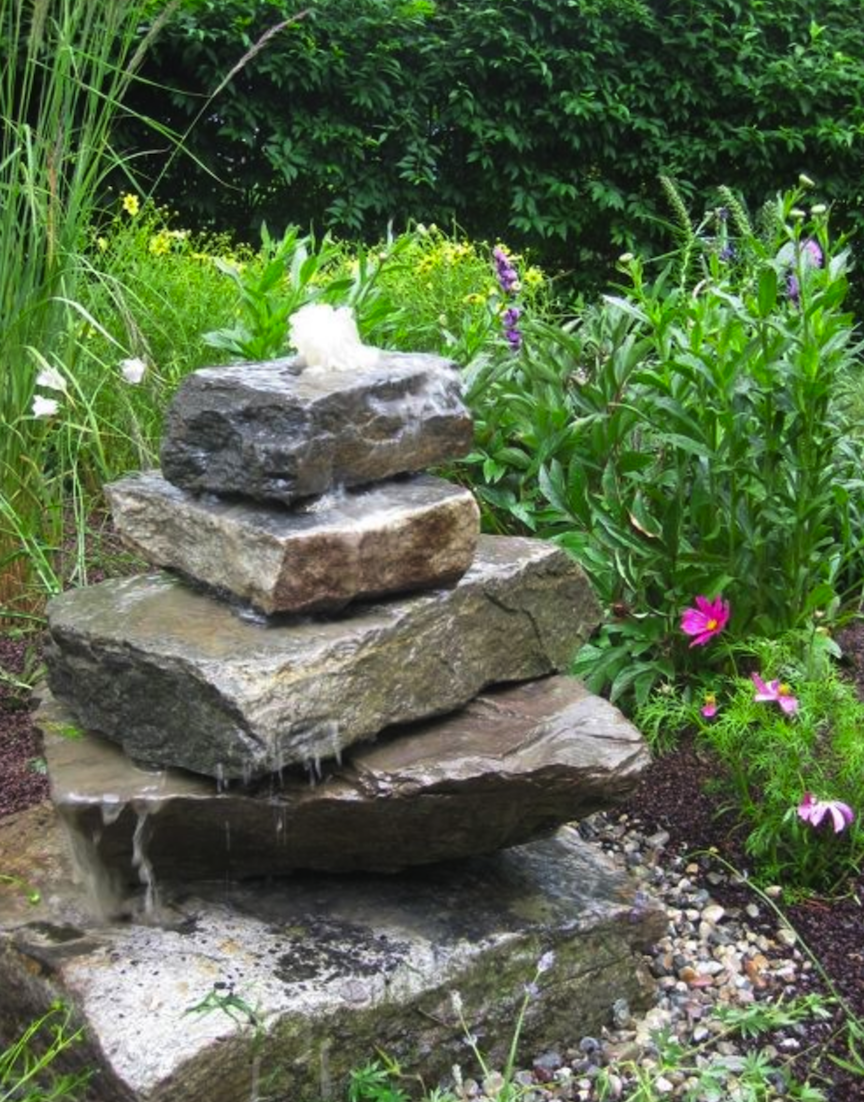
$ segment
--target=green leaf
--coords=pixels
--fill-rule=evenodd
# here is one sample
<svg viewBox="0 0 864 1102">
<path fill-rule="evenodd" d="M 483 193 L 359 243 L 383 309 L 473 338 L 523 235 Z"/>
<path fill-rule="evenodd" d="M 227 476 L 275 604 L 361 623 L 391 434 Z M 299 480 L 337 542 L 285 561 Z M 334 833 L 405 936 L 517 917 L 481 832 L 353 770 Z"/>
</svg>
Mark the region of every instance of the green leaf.
<svg viewBox="0 0 864 1102">
<path fill-rule="evenodd" d="M 759 271 L 757 297 L 759 316 L 764 319 L 770 316 L 776 307 L 777 301 L 778 281 L 777 272 L 773 267 L 765 266 Z"/>
</svg>

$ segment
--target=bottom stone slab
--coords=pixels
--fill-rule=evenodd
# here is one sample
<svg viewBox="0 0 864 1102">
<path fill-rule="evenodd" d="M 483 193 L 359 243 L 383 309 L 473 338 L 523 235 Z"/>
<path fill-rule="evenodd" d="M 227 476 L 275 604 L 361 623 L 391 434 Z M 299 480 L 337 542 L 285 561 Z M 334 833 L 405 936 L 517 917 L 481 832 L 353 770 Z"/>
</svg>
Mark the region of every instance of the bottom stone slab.
<svg viewBox="0 0 864 1102">
<path fill-rule="evenodd" d="M 383 1051 L 432 1084 L 458 1062 L 468 1075 L 476 1073 L 451 996 L 459 993 L 466 1022 L 493 1064 L 503 1065 L 527 984 L 535 979 L 538 959 L 551 952 L 552 965 L 537 978 L 538 993 L 526 1006 L 522 1048 L 574 1043 L 609 1020 L 612 1002 L 624 997 L 635 1010 L 645 1009 L 651 985 L 637 954 L 664 933 L 665 912 L 638 892 L 626 872 L 565 827 L 552 838 L 495 855 L 393 876 L 301 876 L 265 884 L 197 886 L 194 893 L 164 885 L 161 912 L 106 926 L 87 916 L 83 896 L 70 884 L 54 813 L 42 807 L 0 823 L 0 869 L 25 869 L 42 902 L 31 905 L 13 884 L 0 883 L 0 1035 L 10 1038 L 58 997 L 71 1005 L 85 1035 L 78 1056 L 96 1070 L 88 1096 L 96 1102 L 242 1102 L 250 1098 L 283 1098 L 301 1102 L 344 1098 L 348 1073 Z"/>
</svg>

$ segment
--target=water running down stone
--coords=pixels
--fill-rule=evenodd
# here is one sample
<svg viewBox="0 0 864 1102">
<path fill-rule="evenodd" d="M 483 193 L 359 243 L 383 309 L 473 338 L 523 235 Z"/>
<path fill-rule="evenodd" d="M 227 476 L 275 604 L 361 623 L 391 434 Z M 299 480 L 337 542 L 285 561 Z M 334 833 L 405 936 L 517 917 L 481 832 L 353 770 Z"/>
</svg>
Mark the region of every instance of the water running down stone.
<svg viewBox="0 0 864 1102">
<path fill-rule="evenodd" d="M 106 913 L 133 919 L 127 927 L 93 925 L 84 895 L 59 889 L 62 860 L 45 869 L 47 904 L 36 922 L 0 911 L 0 978 L 24 1016 L 59 994 L 84 1014 L 101 1072 L 96 1096 L 146 1102 L 245 1099 L 250 1065 L 277 1062 L 286 1098 L 310 1091 L 342 1097 L 345 1072 L 381 1045 L 410 1064 L 451 1061 L 464 1041 L 441 1008 L 456 985 L 473 1005 L 489 1051 L 506 1050 L 514 1011 L 541 953 L 554 949 L 557 969 L 526 1019 L 526 1037 L 562 1028 L 578 1009 L 580 1031 L 598 1030 L 618 998 L 637 1006 L 648 992 L 635 950 L 658 935 L 660 914 L 650 898 L 584 848 L 567 826 L 555 838 L 517 845 L 624 797 L 648 759 L 641 737 L 612 707 L 560 675 L 601 615 L 584 575 L 562 550 L 541 541 L 478 536 L 478 512 L 462 491 L 433 489 L 432 521 L 392 545 L 392 509 L 375 507 L 435 482 L 412 473 L 466 454 L 472 439 L 455 365 L 429 357 L 380 355 L 373 370 L 301 375 L 295 361 L 208 369 L 187 378 L 168 416 L 162 472 L 114 488 L 117 526 L 135 548 L 176 572 L 114 581 L 60 596 L 50 606 L 49 680 L 58 704 L 46 700 L 42 715 L 54 798 Z M 252 529 L 302 533 L 346 508 L 353 499 L 342 548 L 361 530 L 371 546 L 396 546 L 388 565 L 352 571 L 323 560 L 316 540 L 281 548 L 266 569 L 251 547 Z M 183 1013 L 225 990 L 250 995 L 262 1035 L 228 1015 L 189 1018 Z M 199 559 L 194 526 L 184 530 L 182 548 L 161 532 L 178 500 L 210 547 Z M 226 888 L 225 878 L 272 876 L 299 869 L 328 869 L 344 876 L 310 879 L 297 871 L 287 883 Z M 78 932 L 58 957 L 49 934 L 59 923 Z M 218 877 L 218 899 L 202 887 L 190 900 L 185 880 Z M 70 716 L 88 731 L 74 744 L 57 738 Z M 33 959 L 48 960 L 46 977 L 27 972 Z M 330 607 L 306 617 L 269 612 Z M 139 1025 L 146 1020 L 156 1030 L 142 1046 Z M 407 867 L 387 880 L 366 871 Z"/>
</svg>

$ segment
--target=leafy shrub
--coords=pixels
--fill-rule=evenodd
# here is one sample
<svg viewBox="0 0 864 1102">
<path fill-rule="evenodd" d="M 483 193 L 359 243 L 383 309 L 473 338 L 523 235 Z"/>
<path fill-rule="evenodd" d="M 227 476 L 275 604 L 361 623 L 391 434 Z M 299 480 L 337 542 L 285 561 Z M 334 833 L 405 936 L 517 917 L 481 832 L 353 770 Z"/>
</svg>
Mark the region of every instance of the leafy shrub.
<svg viewBox="0 0 864 1102">
<path fill-rule="evenodd" d="M 632 692 L 643 702 L 657 680 L 686 672 L 693 664 L 676 620 L 695 594 L 733 593 L 733 629 L 770 635 L 797 625 L 814 610 L 850 594 L 863 576 L 860 525 L 864 503 L 860 445 L 846 434 L 830 398 L 837 379 L 859 355 L 851 316 L 843 312 L 849 252 L 832 249 L 823 205 L 810 217 L 797 210 L 805 195 L 800 188 L 777 199 L 764 235 L 757 233 L 732 195 L 697 228 L 685 223 L 681 250 L 656 278 L 648 278 L 645 264 L 629 255 L 620 265 L 631 284 L 563 327 L 524 319 L 524 350 L 487 371 L 472 390 L 478 444 L 469 467 L 479 494 L 503 527 L 519 527 L 556 540 L 583 564 L 610 616 L 601 636 L 584 650 L 576 668 L 595 690 L 611 683 L 613 699 Z"/>
<path fill-rule="evenodd" d="M 663 233 L 662 199 L 655 180 L 663 172 L 691 182 L 690 199 L 725 180 L 757 204 L 803 170 L 816 174 L 843 227 L 859 227 L 864 219 L 859 129 L 864 115 L 864 30 L 855 7 L 841 0 L 768 0 L 755 6 L 734 0 L 523 0 L 434 2 L 430 0 L 322 0 L 261 48 L 185 137 L 192 158 L 174 159 L 160 185 L 193 226 L 208 220 L 255 237 L 261 219 L 279 233 L 288 221 L 370 241 L 382 237 L 389 220 L 460 224 L 474 240 L 506 236 L 518 247 L 541 247 L 544 266 L 562 266 L 584 285 L 603 286 L 619 251 L 636 246 L 656 252 Z M 186 0 L 136 94 L 140 111 L 183 134 L 234 63 L 272 27 L 298 10 L 286 0 Z M 164 155 L 150 158 L 154 179 L 164 171 Z M 149 145 L 130 132 L 129 142 L 143 149 Z"/>
</svg>

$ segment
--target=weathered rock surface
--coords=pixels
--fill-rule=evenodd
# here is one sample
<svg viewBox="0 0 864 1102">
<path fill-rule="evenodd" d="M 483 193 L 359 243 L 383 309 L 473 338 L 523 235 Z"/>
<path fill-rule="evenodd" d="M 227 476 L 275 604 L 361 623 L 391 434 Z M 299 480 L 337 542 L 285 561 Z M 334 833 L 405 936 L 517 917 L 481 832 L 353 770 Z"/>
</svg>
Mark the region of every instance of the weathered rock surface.
<svg viewBox="0 0 864 1102">
<path fill-rule="evenodd" d="M 245 778 L 334 757 L 356 741 L 374 736 L 387 726 L 441 714 L 467 703 L 489 684 L 536 678 L 566 668 L 578 646 L 599 621 L 599 608 L 584 574 L 564 552 L 543 541 L 503 537 L 481 537 L 473 566 L 454 587 L 362 606 L 343 619 L 280 623 L 253 622 L 235 615 L 231 608 L 165 574 L 112 580 L 55 597 L 48 610 L 52 643 L 45 649 L 51 689 L 83 726 L 122 744 L 129 756 L 148 763 L 178 766 L 214 777 Z"/>
<path fill-rule="evenodd" d="M 589 693 L 576 678 L 553 677 L 487 692 L 451 716 L 388 731 L 386 739 L 353 749 L 314 786 L 304 776 L 286 774 L 252 790 L 223 790 L 212 780 L 179 770 L 143 771 L 114 744 L 89 734 L 72 740 L 57 733 L 70 725 L 68 713 L 49 699 L 40 710 L 53 802 L 98 862 L 125 883 L 139 881 L 134 859 L 145 845 L 148 873 L 181 881 L 239 879 L 310 869 L 325 871 L 392 870 L 493 851 L 549 834 L 562 824 L 612 805 L 627 794 L 650 759 L 641 734 L 610 703 Z"/>
<path fill-rule="evenodd" d="M 554 952 L 552 966 L 538 978 L 539 996 L 528 1004 L 523 1033 L 524 1052 L 555 1038 L 573 1042 L 605 1025 L 615 999 L 625 999 L 635 1012 L 646 1007 L 651 984 L 636 954 L 665 933 L 666 915 L 651 899 L 636 896 L 634 881 L 567 827 L 553 838 L 495 855 L 391 877 L 292 876 L 287 882 L 245 886 L 205 885 L 172 896 L 166 887 L 161 925 L 94 923 L 62 873 L 62 848 L 44 808 L 0 822 L 0 868 L 25 868 L 43 900 L 34 907 L 8 884 L 0 886 L 0 1035 L 13 1036 L 58 998 L 71 1005 L 85 1032 L 78 1057 L 97 1070 L 88 1097 L 97 1102 L 229 1102 L 261 1096 L 298 1100 L 345 1099 L 348 1070 L 366 1063 L 379 1047 L 432 1084 L 456 1062 L 475 1073 L 449 993 L 460 993 L 466 1019 L 494 1066 L 503 1066 L 519 1006 L 542 953 Z"/>
<path fill-rule="evenodd" d="M 472 423 L 460 396 L 461 376 L 455 364 L 434 355 L 383 353 L 378 367 L 358 372 L 297 372 L 296 359 L 201 369 L 185 377 L 169 409 L 161 451 L 162 472 L 168 480 L 191 491 L 230 494 L 289 503 L 301 497 L 323 494 L 338 485 L 357 485 L 419 470 L 467 454 L 472 444 Z"/>
<path fill-rule="evenodd" d="M 268 614 L 283 612 L 337 611 L 355 599 L 427 588 L 456 581 L 472 563 L 479 533 L 479 510 L 470 492 L 443 480 L 423 475 L 318 498 L 292 508 L 276 503 L 255 503 L 194 495 L 167 482 L 156 470 L 131 476 L 105 487 L 116 526 L 128 545 L 152 562 L 232 594 Z"/>
</svg>

